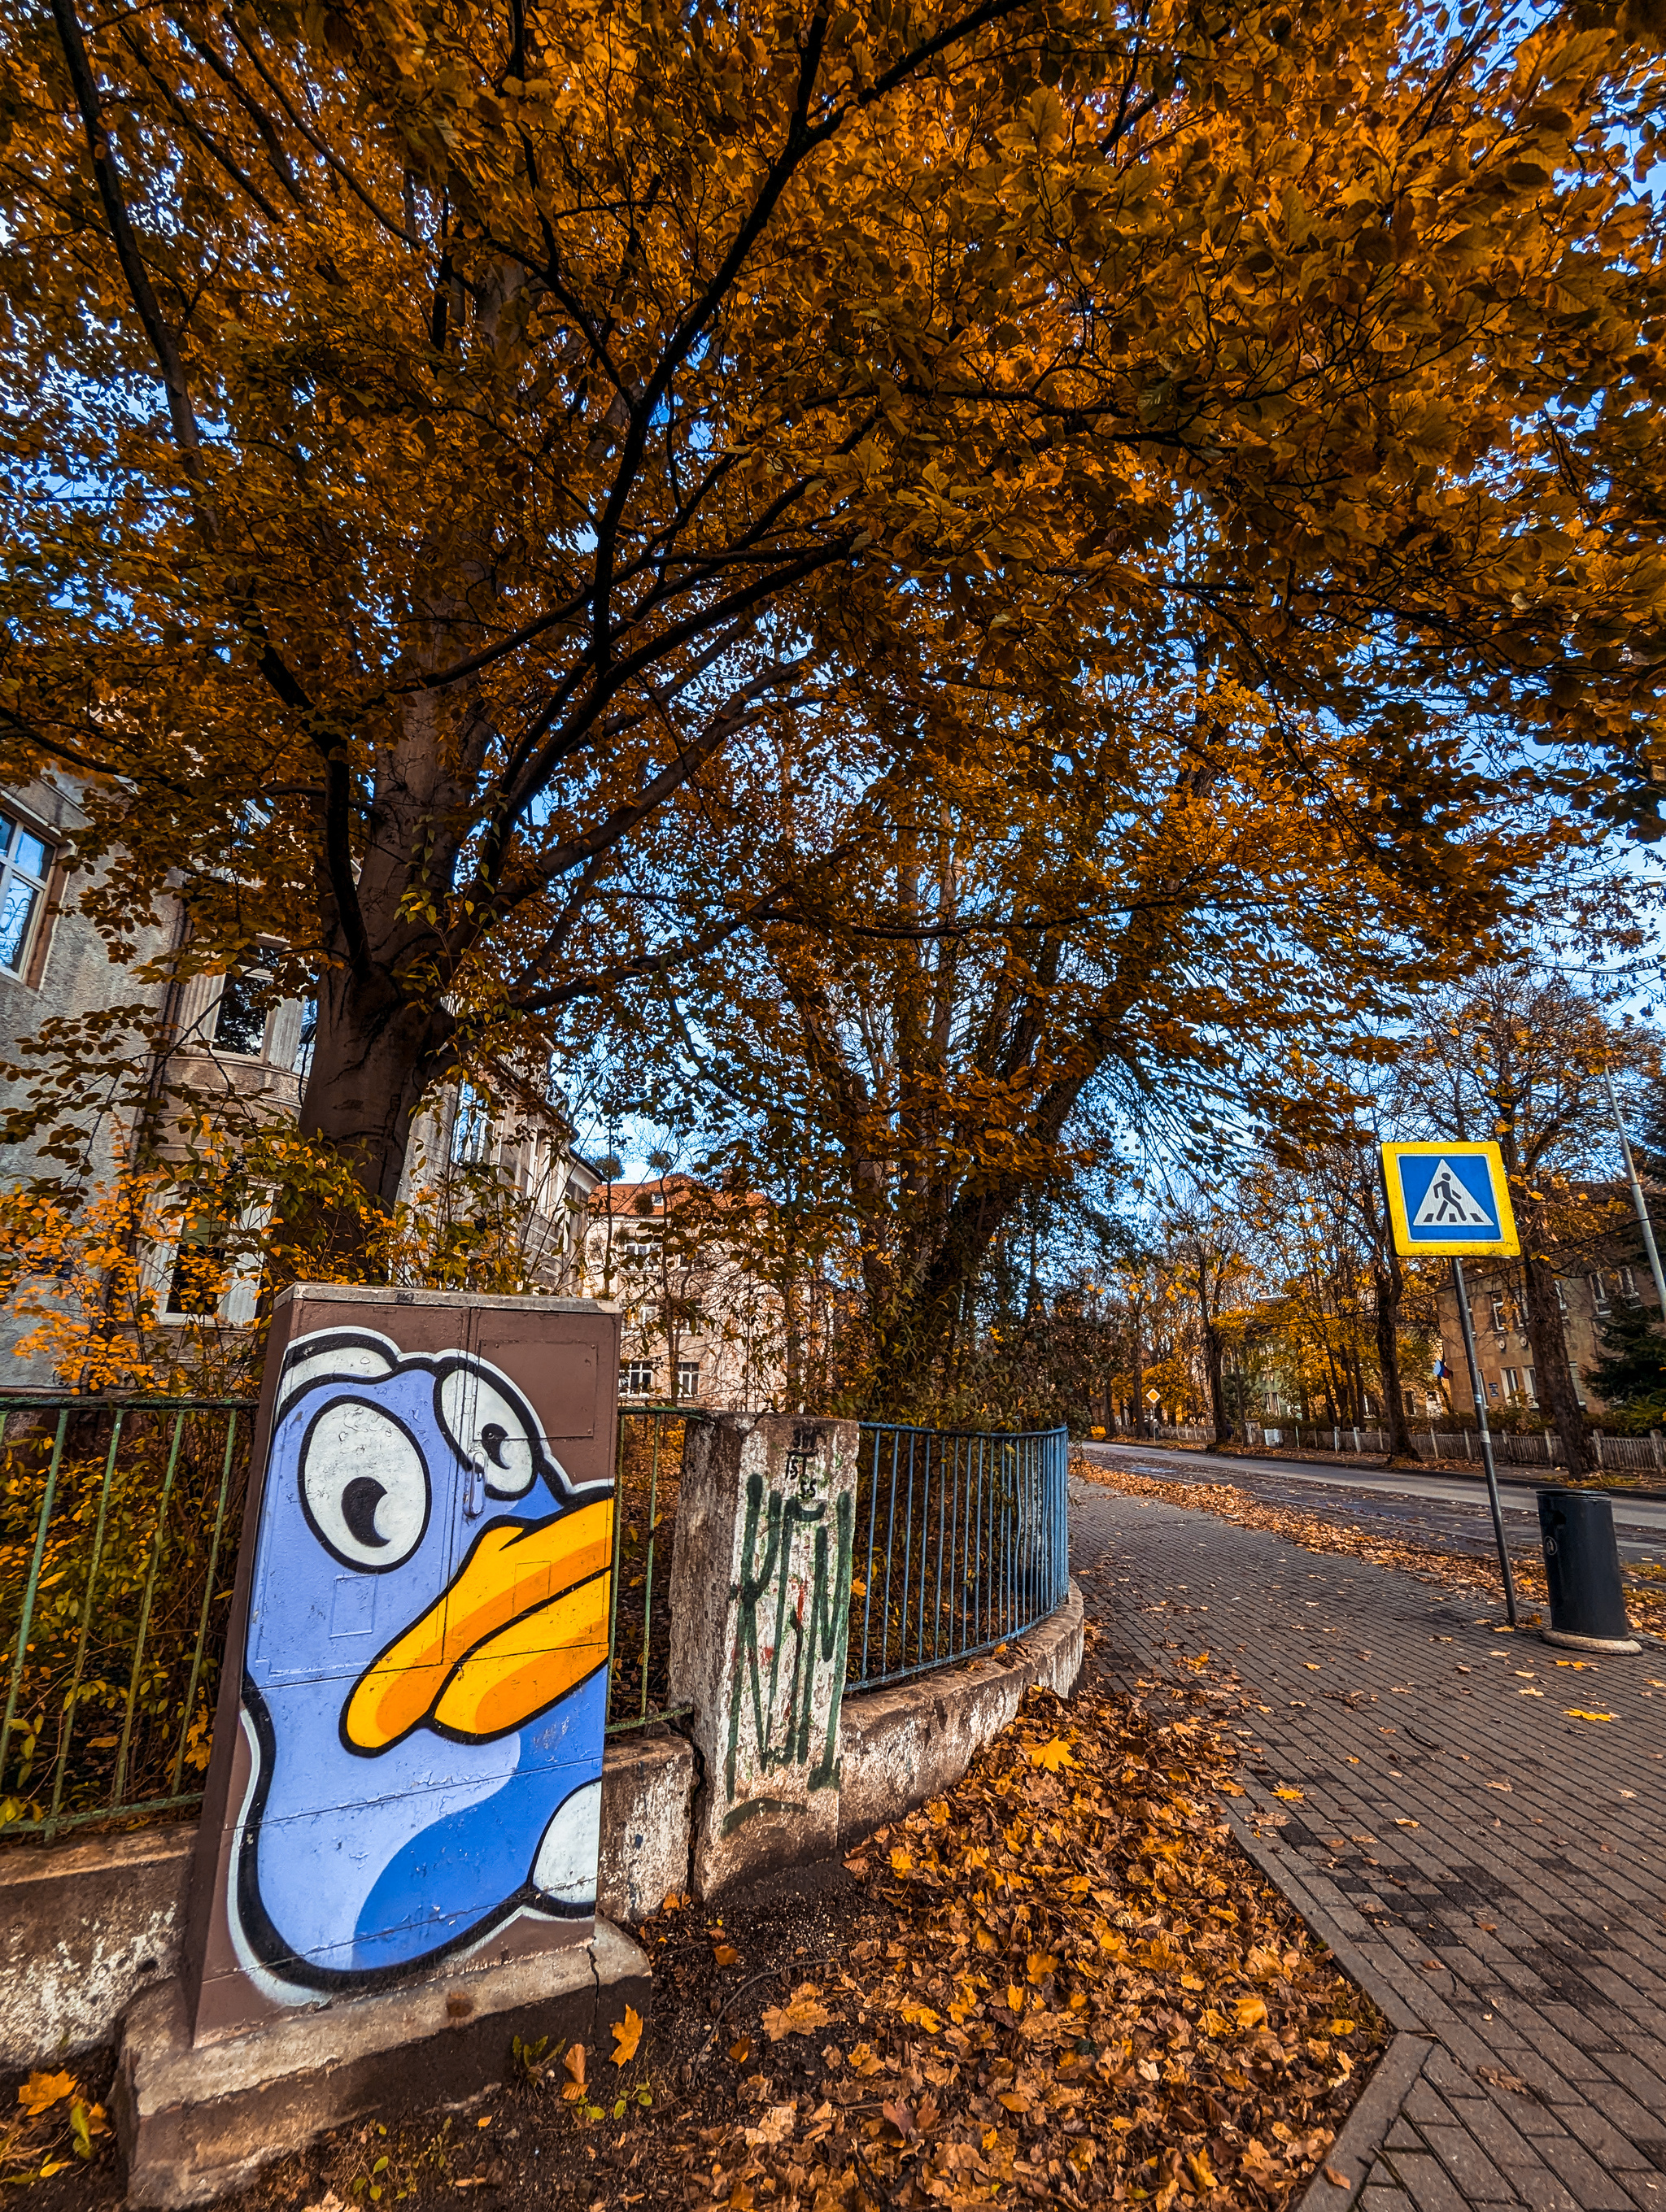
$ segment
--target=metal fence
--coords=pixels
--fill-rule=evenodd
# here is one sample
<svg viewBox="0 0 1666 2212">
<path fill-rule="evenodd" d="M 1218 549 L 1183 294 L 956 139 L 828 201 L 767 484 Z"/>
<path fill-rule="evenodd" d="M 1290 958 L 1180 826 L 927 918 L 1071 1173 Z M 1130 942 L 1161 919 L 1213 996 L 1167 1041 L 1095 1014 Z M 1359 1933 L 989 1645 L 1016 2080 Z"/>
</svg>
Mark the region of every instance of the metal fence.
<svg viewBox="0 0 1666 2212">
<path fill-rule="evenodd" d="M 0 1646 L 6 1668 L 0 1732 L 0 1836 L 42 1839 L 94 1820 L 178 1817 L 201 1803 L 240 1528 L 255 1402 L 247 1399 L 0 1397 Z M 686 1712 L 668 1694 L 670 1547 L 685 1417 L 675 1409 L 623 1408 L 620 1419 L 610 1632 L 610 1736 Z"/>
<path fill-rule="evenodd" d="M 201 1803 L 240 1539 L 254 1410 L 251 1399 L 0 1396 L 0 1650 L 6 1668 L 0 1732 L 0 1837 L 42 1839 L 94 1821 L 161 1820 L 186 1814 Z M 1022 1634 L 1061 1603 L 1068 1587 L 1065 1430 L 1015 1435 L 940 1432 L 873 1423 L 861 1424 L 847 1681 L 872 1687 L 970 1656 Z M 671 1574 L 688 1411 L 675 1406 L 620 1408 L 610 1629 L 610 1737 L 687 1714 L 669 1681 Z"/>
<path fill-rule="evenodd" d="M 112 1814 L 164 1817 L 200 1802 L 235 1562 L 252 1407 L 243 1400 L 134 1397 L 112 1403 L 83 1397 L 0 1399 L 0 1640 L 7 1668 L 0 1733 L 0 1831 L 44 1836 Z"/>
<path fill-rule="evenodd" d="M 973 1656 L 1022 1635 L 1056 1608 L 1068 1587 L 1067 1502 L 1067 1433 L 1065 1429 L 1010 1435 L 939 1431 L 865 1422 L 860 1430 L 847 1680 L 851 1686 L 874 1687 Z"/>
<path fill-rule="evenodd" d="M 1291 1423 L 1278 1425 L 1249 1424 L 1248 1441 L 1270 1447 L 1292 1443 L 1298 1449 L 1360 1454 L 1387 1454 L 1387 1434 L 1378 1427 Z M 1587 1437 L 1595 1467 L 1604 1474 L 1662 1476 L 1663 1447 L 1658 1436 L 1614 1437 L 1592 1430 Z M 1550 1431 L 1489 1431 L 1496 1463 L 1546 1469 L 1565 1464 L 1560 1440 Z M 1414 1426 L 1409 1433 L 1419 1457 L 1480 1462 L 1479 1431 L 1471 1426 L 1441 1431 L 1428 1426 Z"/>
</svg>

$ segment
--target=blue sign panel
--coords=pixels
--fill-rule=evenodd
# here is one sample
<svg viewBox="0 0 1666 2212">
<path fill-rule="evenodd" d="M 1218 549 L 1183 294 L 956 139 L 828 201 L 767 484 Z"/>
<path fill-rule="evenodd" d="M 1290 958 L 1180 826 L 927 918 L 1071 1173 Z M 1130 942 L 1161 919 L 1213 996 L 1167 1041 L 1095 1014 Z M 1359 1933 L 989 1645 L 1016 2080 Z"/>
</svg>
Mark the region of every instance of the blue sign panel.
<svg viewBox="0 0 1666 2212">
<path fill-rule="evenodd" d="M 1496 1144 L 1423 1143 L 1382 1146 L 1383 1170 L 1396 1250 L 1406 1255 L 1482 1254 L 1512 1255 L 1519 1251 L 1504 1166 Z"/>
</svg>

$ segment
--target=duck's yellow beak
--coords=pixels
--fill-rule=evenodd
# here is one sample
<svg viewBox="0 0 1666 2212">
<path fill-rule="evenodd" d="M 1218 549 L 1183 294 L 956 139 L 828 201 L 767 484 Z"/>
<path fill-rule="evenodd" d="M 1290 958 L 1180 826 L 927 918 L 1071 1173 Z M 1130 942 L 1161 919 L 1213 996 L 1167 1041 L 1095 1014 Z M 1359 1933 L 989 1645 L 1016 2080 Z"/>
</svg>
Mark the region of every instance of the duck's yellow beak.
<svg viewBox="0 0 1666 2212">
<path fill-rule="evenodd" d="M 343 1725 L 348 1744 L 364 1753 L 385 1750 L 426 1720 L 453 1737 L 488 1738 L 504 1734 L 534 1716 L 605 1662 L 608 1650 L 613 1504 L 604 1499 L 532 1526 L 500 1526 L 483 1530 L 450 1585 L 431 1608 L 373 1662 L 351 1692 Z"/>
</svg>

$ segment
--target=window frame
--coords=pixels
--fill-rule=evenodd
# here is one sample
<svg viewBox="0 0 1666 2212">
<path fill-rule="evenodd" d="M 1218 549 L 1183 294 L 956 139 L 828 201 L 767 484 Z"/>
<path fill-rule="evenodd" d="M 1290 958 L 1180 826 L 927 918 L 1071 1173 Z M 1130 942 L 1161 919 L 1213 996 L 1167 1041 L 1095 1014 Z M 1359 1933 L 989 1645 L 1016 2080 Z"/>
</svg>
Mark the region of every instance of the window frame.
<svg viewBox="0 0 1666 2212">
<path fill-rule="evenodd" d="M 27 887 L 31 897 L 15 963 L 0 962 L 0 977 L 33 988 L 38 979 L 40 951 L 44 944 L 46 924 L 52 909 L 52 895 L 59 849 L 52 837 L 23 810 L 14 804 L 0 805 L 0 821 L 11 824 L 0 848 L 0 916 L 3 916 L 8 887 L 14 880 Z M 41 867 L 38 876 L 21 866 L 12 854 L 17 839 L 27 837 L 41 849 Z"/>
<path fill-rule="evenodd" d="M 633 1358 L 620 1360 L 618 1388 L 620 1396 L 645 1396 L 653 1395 L 655 1363 L 646 1359 Z M 638 1376 L 647 1378 L 639 1382 Z"/>
<path fill-rule="evenodd" d="M 270 973 L 257 968 L 240 968 L 224 970 L 221 978 L 221 988 L 212 1007 L 213 1025 L 208 1046 L 214 1057 L 256 1063 L 264 1061 L 268 1055 L 274 1009 L 269 1005 L 258 1010 L 260 1029 L 258 1042 L 253 1049 L 222 1041 L 221 1026 L 230 995 L 248 985 L 257 994 L 271 981 Z M 246 1016 L 252 1016 L 256 1010 L 246 1006 L 241 1010 Z"/>
</svg>

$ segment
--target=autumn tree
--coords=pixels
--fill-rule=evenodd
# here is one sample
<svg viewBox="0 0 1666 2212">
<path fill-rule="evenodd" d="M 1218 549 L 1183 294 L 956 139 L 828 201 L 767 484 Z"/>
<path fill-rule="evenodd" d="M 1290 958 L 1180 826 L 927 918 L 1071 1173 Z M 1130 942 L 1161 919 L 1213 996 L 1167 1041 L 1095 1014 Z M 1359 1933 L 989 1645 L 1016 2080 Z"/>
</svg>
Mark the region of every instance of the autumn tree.
<svg viewBox="0 0 1666 2212">
<path fill-rule="evenodd" d="M 1651 161 L 1659 66 L 1617 17 L 1524 21 L 1496 0 L 1449 19 L 1397 6 L 1238 11 L 1096 0 L 863 0 L 776 9 L 333 0 L 329 9 L 57 0 L 6 18 L 7 138 L 0 167 L 9 538 L 0 565 L 9 769 L 72 775 L 94 815 L 78 857 L 111 861 L 94 906 L 118 956 L 163 886 L 178 888 L 192 932 L 174 965 L 212 969 L 275 947 L 272 988 L 315 990 L 319 1023 L 301 1125 L 389 1206 L 422 1093 L 486 1030 L 541 1045 L 563 1007 L 813 906 L 830 848 L 772 829 L 775 800 L 844 770 L 805 708 L 866 666 L 906 691 L 905 750 L 952 677 L 1025 698 L 1067 725 L 1085 684 L 1189 669 L 1261 696 L 1298 776 L 1313 731 L 1334 727 L 1379 763 L 1353 798 L 1367 854 L 1409 853 L 1441 811 L 1423 739 L 1450 713 L 1542 736 L 1614 814 L 1652 817 L 1663 582 L 1654 533 L 1659 386 L 1657 234 L 1632 167 Z M 912 1295 L 940 1315 L 994 1218 L 968 1193 Z M 1154 829 L 1196 804 L 1237 736 L 1205 714 L 1193 801 L 1170 763 L 1152 763 Z M 1043 1125 L 1085 1076 L 1006 1040 L 992 1079 L 1031 1085 Z M 1155 946 L 1172 902 L 1150 881 L 1134 927 Z M 1089 1011 L 1090 1060 L 1122 1015 Z"/>
<path fill-rule="evenodd" d="M 1408 1010 L 1431 947 L 1459 937 L 1482 943 L 1511 879 L 1541 848 L 1542 825 L 1517 817 L 1454 743 L 1426 742 L 1418 833 L 1400 839 L 1381 825 L 1378 754 L 1365 741 L 1319 726 L 1298 733 L 1263 701 L 1215 678 L 1183 682 L 1164 692 L 1109 684 L 1082 697 L 1067 728 L 1012 720 L 959 686 L 949 728 L 919 741 L 933 775 L 873 789 L 831 817 L 829 834 L 851 857 L 822 873 L 818 891 L 668 993 L 702 1042 L 688 1073 L 740 1130 L 782 1116 L 815 1131 L 823 1173 L 837 1176 L 860 1268 L 874 1406 L 899 1404 L 941 1371 L 992 1256 L 1036 1201 L 1116 1164 L 1120 1128 L 1183 1152 L 1232 1115 L 1299 1132 L 1310 1109 L 1306 1071 L 1331 1039 L 1390 1004 Z"/>
<path fill-rule="evenodd" d="M 1393 1097 L 1403 1126 L 1420 1135 L 1499 1141 L 1523 1246 L 1518 1267 L 1522 1304 L 1540 1402 L 1557 1431 L 1570 1475 L 1584 1472 L 1589 1460 L 1584 1423 L 1564 1331 L 1556 1276 L 1569 1270 L 1570 1255 L 1626 1221 L 1624 1203 L 1599 1185 L 1613 1173 L 1614 1139 L 1605 1079 L 1617 1071 L 1657 1078 L 1657 1050 L 1651 1039 L 1613 1024 L 1602 1006 L 1561 976 L 1521 958 L 1493 967 L 1470 982 L 1431 998 L 1424 1023 L 1396 1063 Z"/>
</svg>

